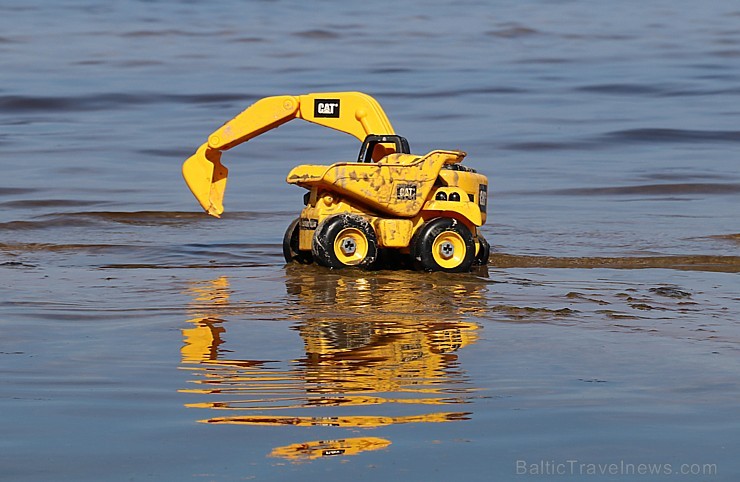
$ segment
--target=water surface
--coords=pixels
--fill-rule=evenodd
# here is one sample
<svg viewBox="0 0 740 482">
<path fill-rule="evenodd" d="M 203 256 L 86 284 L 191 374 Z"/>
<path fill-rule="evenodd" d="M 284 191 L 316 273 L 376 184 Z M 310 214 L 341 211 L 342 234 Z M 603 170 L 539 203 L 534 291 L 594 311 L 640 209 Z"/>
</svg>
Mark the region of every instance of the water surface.
<svg viewBox="0 0 740 482">
<path fill-rule="evenodd" d="M 9 480 L 444 480 L 661 480 L 736 480 L 740 475 L 739 396 L 740 165 L 736 156 L 740 138 L 740 9 L 729 2 L 621 2 L 617 5 L 577 1 L 392 3 L 259 1 L 206 4 L 175 0 L 130 2 L 11 0 L 0 7 L 0 331 L 1 475 Z M 466 150 L 466 163 L 489 176 L 492 212 L 483 231 L 493 247 L 490 266 L 465 275 L 423 274 L 400 270 L 336 272 L 313 266 L 284 266 L 280 243 L 285 228 L 299 212 L 303 191 L 283 181 L 294 165 L 354 159 L 359 145 L 349 136 L 294 122 L 223 155 L 231 176 L 222 220 L 203 214 L 180 178 L 180 164 L 220 125 L 262 96 L 356 89 L 373 94 L 418 154 L 440 147 Z"/>
</svg>

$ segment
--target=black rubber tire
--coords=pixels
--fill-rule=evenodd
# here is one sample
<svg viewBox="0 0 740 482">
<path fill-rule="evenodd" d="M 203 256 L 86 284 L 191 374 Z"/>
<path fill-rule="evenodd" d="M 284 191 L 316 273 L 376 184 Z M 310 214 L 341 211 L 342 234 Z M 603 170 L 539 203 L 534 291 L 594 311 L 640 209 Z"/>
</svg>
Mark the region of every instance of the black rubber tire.
<svg viewBox="0 0 740 482">
<path fill-rule="evenodd" d="M 313 261 L 312 251 L 303 251 L 299 249 L 299 227 L 300 219 L 298 218 L 293 221 L 288 227 L 283 238 L 283 253 L 286 263 L 296 262 L 302 264 L 311 264 Z"/>
<path fill-rule="evenodd" d="M 478 236 L 479 245 L 480 245 L 478 252 L 475 257 L 474 262 L 475 265 L 483 266 L 487 265 L 489 260 L 490 254 L 490 245 L 479 231 Z"/>
<path fill-rule="evenodd" d="M 415 269 L 426 271 L 461 272 L 469 272 L 475 257 L 475 242 L 469 229 L 463 224 L 452 218 L 436 218 L 429 221 L 420 228 L 412 241 L 411 251 Z M 435 253 L 435 245 L 446 239 L 456 245 L 454 256 L 444 260 L 439 253 Z M 437 250 L 441 249 L 437 245 Z"/>
<path fill-rule="evenodd" d="M 371 268 L 374 264 L 378 255 L 377 240 L 376 234 L 368 220 L 361 216 L 350 214 L 340 214 L 325 219 L 317 228 L 313 238 L 312 247 L 313 258 L 316 263 L 323 266 L 335 269 L 350 267 Z M 348 238 L 355 242 L 356 251 L 351 255 L 347 255 L 340 251 L 340 243 Z"/>
</svg>

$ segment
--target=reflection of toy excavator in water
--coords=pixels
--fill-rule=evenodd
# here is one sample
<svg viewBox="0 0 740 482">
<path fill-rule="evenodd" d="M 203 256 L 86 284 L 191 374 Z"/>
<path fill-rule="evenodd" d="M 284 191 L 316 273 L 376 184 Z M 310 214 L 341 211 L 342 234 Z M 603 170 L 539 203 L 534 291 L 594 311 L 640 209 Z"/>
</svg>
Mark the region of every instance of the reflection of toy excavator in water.
<svg viewBox="0 0 740 482">
<path fill-rule="evenodd" d="M 239 320 L 227 321 L 231 316 L 244 316 L 244 305 L 254 306 L 253 302 L 231 301 L 230 279 L 223 277 L 195 284 L 187 291 L 194 298 L 189 307 L 188 329 L 183 329 L 182 368 L 192 372 L 191 387 L 180 391 L 209 398 L 188 403 L 187 407 L 208 409 L 210 413 L 203 423 L 256 426 L 325 427 L 352 429 L 355 436 L 362 429 L 402 424 L 455 422 L 468 419 L 469 412 L 449 410 L 464 404 L 475 389 L 459 365 L 458 352 L 478 339 L 479 325 L 466 319 L 466 314 L 485 309 L 478 286 L 447 283 L 435 290 L 423 283 L 420 291 L 418 276 L 398 271 L 384 279 L 358 278 L 346 273 L 330 273 L 309 267 L 288 266 L 286 284 L 289 297 L 299 302 L 302 308 L 292 329 L 302 336 L 304 356 L 286 361 L 256 359 L 248 346 L 244 358 L 228 349 L 227 331 L 240 325 Z M 274 449 L 270 455 L 295 460 L 303 460 L 336 455 L 346 456 L 387 447 L 391 442 L 383 438 L 360 436 L 347 438 L 345 431 L 336 431 L 332 438 L 294 444 Z M 379 298 L 385 299 L 387 309 L 367 311 L 366 306 L 376 305 Z M 268 308 L 270 318 L 285 316 L 282 308 Z"/>
<path fill-rule="evenodd" d="M 183 175 L 189 187 L 203 208 L 210 214 L 218 217 L 223 211 L 223 198 L 228 171 L 220 162 L 221 153 L 296 118 L 351 134 L 363 142 L 357 162 L 342 162 L 331 165 L 300 165 L 288 173 L 287 182 L 310 190 L 304 198 L 305 206 L 300 217 L 290 225 L 284 237 L 283 248 L 286 261 L 313 262 L 332 268 L 349 266 L 376 267 L 380 252 L 409 254 L 416 269 L 456 272 L 468 271 L 473 263 L 487 264 L 490 247 L 478 229 L 486 220 L 487 194 L 487 177 L 459 164 L 466 155 L 463 151 L 435 150 L 423 156 L 411 155 L 406 139 L 396 135 L 382 108 L 371 96 L 357 92 L 340 92 L 263 98 L 218 129 L 183 165 Z"/>
</svg>

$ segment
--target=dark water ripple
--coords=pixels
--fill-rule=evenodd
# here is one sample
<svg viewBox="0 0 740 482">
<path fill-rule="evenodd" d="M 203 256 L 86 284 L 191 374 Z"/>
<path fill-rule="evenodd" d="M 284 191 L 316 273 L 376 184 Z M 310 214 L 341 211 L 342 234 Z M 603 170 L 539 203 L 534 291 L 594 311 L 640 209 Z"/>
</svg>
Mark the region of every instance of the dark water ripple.
<svg viewBox="0 0 740 482">
<path fill-rule="evenodd" d="M 681 173 L 651 173 L 641 176 L 642 178 L 655 180 L 668 181 L 677 181 L 681 180 L 685 181 L 694 180 L 722 180 L 727 181 L 735 177 L 724 174 L 718 174 L 694 172 L 695 173 L 687 172 Z"/>
<path fill-rule="evenodd" d="M 730 130 L 697 130 L 648 127 L 632 129 L 618 130 L 580 139 L 551 141 L 536 141 L 505 143 L 497 147 L 502 149 L 518 151 L 555 151 L 564 150 L 587 151 L 606 149 L 622 148 L 627 145 L 654 144 L 702 144 L 735 143 L 740 142 L 740 131 Z"/>
<path fill-rule="evenodd" d="M 168 159 L 177 159 L 186 158 L 192 154 L 192 149 L 182 148 L 174 149 L 155 148 L 151 149 L 141 149 L 136 152 L 147 156 L 160 157 Z"/>
<path fill-rule="evenodd" d="M 604 144 L 586 141 L 531 141 L 527 142 L 521 142 L 505 143 L 496 147 L 500 149 L 516 151 L 534 152 L 543 151 L 557 151 L 564 150 L 585 151 L 606 148 Z"/>
<path fill-rule="evenodd" d="M 342 36 L 333 30 L 317 29 L 312 29 L 298 32 L 291 34 L 294 36 L 302 39 L 321 40 L 334 40 L 339 38 Z"/>
<path fill-rule="evenodd" d="M 40 230 L 55 228 L 84 227 L 92 227 L 98 224 L 95 220 L 89 219 L 70 219 L 64 216 L 54 217 L 50 219 L 31 221 L 12 221 L 0 223 L 0 230 L 7 232 L 17 231 Z"/>
<path fill-rule="evenodd" d="M 111 202 L 98 200 L 94 201 L 62 199 L 26 199 L 23 200 L 0 202 L 0 207 L 9 208 L 36 208 L 53 207 L 57 208 L 64 207 L 81 207 L 101 205 L 109 203 Z"/>
<path fill-rule="evenodd" d="M 393 99 L 392 98 L 408 99 L 410 98 L 417 99 L 437 99 L 461 97 L 469 95 L 504 94 L 524 94 L 529 92 L 526 88 L 507 86 L 486 86 L 462 88 L 447 90 L 415 90 L 410 92 L 392 91 L 384 91 L 377 93 L 378 97 Z"/>
<path fill-rule="evenodd" d="M 186 104 L 208 104 L 228 102 L 248 102 L 256 97 L 242 93 L 236 94 L 223 93 L 213 94 L 184 94 L 178 95 L 154 93 L 140 93 L 136 94 L 124 93 L 101 93 L 95 94 L 62 97 L 10 95 L 0 96 L 0 109 L 6 113 L 43 112 L 53 111 L 64 112 L 77 112 L 107 110 L 122 108 L 126 108 L 133 105 L 149 105 L 163 103 Z"/>
<path fill-rule="evenodd" d="M 484 35 L 500 39 L 513 39 L 517 40 L 535 37 L 555 38 L 573 41 L 625 41 L 635 39 L 634 35 L 619 33 L 605 33 L 557 32 L 547 29 L 540 29 L 528 26 L 521 23 L 508 23 L 501 25 L 498 29 L 484 31 Z"/>
<path fill-rule="evenodd" d="M 631 129 L 612 132 L 606 134 L 601 138 L 607 141 L 622 143 L 693 143 L 740 142 L 740 131 L 704 130 L 671 129 L 667 128 L 640 128 L 638 129 Z"/>
<path fill-rule="evenodd" d="M 693 195 L 697 194 L 708 195 L 717 195 L 740 194 L 740 183 L 667 183 L 665 184 L 653 184 L 629 186 L 586 188 L 573 188 L 539 191 L 540 194 L 544 194 L 574 196 L 605 196 L 640 195 L 653 196 L 676 195 Z"/>
<path fill-rule="evenodd" d="M 184 37 L 207 37 L 219 34 L 208 31 L 177 29 L 171 28 L 173 29 L 158 29 L 136 30 L 124 32 L 119 34 L 122 37 L 140 38 L 177 36 Z M 109 35 L 105 32 L 102 32 L 101 35 Z"/>
<path fill-rule="evenodd" d="M 600 84 L 576 87 L 572 90 L 576 92 L 581 92 L 612 95 L 639 96 L 662 97 L 682 97 L 705 96 L 730 95 L 740 95 L 740 88 L 705 89 L 697 88 L 688 88 L 665 86 L 661 86 L 650 84 L 617 84 Z"/>
<path fill-rule="evenodd" d="M 521 25 L 509 25 L 498 29 L 485 32 L 486 35 L 499 38 L 519 38 L 540 35 L 543 33 L 535 29 Z"/>
<path fill-rule="evenodd" d="M 22 230 L 35 230 L 52 228 L 79 227 L 108 224 L 119 224 L 139 226 L 158 226 L 162 227 L 170 225 L 183 226 L 194 223 L 212 222 L 212 220 L 199 212 L 144 211 L 132 212 L 100 211 L 89 211 L 87 212 L 49 213 L 32 220 L 19 220 L 0 223 L 0 229 L 7 231 Z M 272 217 L 275 213 L 247 212 L 229 213 L 229 218 L 236 220 L 257 220 Z M 75 206 L 88 204 L 84 201 L 63 201 L 63 205 Z M 52 201 L 38 201 L 30 201 L 37 206 L 48 206 Z M 24 206 L 27 201 L 11 201 L 17 207 Z M 98 204 L 96 201 L 89 204 Z"/>
<path fill-rule="evenodd" d="M 0 187 L 0 196 L 10 196 L 24 194 L 28 194 L 33 193 L 39 191 L 33 188 L 11 187 Z"/>
</svg>

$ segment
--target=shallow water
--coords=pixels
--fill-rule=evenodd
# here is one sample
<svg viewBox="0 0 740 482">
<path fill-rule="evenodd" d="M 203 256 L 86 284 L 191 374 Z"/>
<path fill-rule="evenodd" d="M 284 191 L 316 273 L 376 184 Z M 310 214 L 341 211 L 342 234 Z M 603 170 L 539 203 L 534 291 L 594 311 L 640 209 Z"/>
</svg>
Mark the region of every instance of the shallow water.
<svg viewBox="0 0 740 482">
<path fill-rule="evenodd" d="M 739 392 L 740 165 L 736 153 L 740 140 L 740 9 L 729 2 L 620 2 L 618 6 L 579 1 L 390 3 L 328 2 L 257 1 L 204 4 L 189 2 L 9 1 L 0 6 L 0 341 L 1 403 L 0 478 L 11 480 L 378 480 L 659 479 L 738 480 Z M 216 128 L 261 96 L 358 89 L 376 97 L 415 152 L 454 147 L 469 152 L 465 163 L 490 177 L 491 212 L 483 231 L 493 247 L 490 266 L 464 275 L 423 274 L 406 271 L 335 272 L 312 266 L 284 266 L 280 243 L 284 229 L 300 210 L 303 191 L 283 182 L 288 170 L 299 163 L 324 163 L 355 158 L 358 143 L 347 136 L 294 122 L 223 155 L 231 176 L 222 220 L 203 214 L 180 178 L 180 165 Z"/>
</svg>

